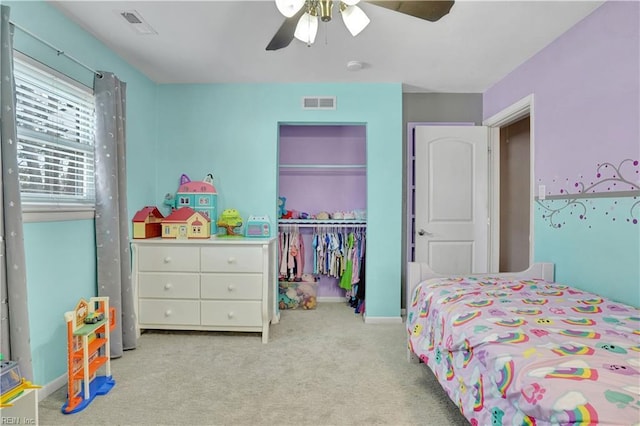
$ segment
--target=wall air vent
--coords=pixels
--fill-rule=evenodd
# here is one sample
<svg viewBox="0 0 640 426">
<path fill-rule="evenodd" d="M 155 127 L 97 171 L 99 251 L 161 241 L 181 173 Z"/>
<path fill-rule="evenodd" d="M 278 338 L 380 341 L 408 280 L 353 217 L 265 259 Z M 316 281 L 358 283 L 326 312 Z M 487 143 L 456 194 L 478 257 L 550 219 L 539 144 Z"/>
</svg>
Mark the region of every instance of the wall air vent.
<svg viewBox="0 0 640 426">
<path fill-rule="evenodd" d="M 119 14 L 126 20 L 130 27 L 134 29 L 138 34 L 143 35 L 153 35 L 158 33 L 142 18 L 138 11 L 132 10 L 127 11 L 118 11 Z"/>
<path fill-rule="evenodd" d="M 302 97 L 302 108 L 306 110 L 336 110 L 336 97 L 326 96 L 321 97 Z"/>
</svg>

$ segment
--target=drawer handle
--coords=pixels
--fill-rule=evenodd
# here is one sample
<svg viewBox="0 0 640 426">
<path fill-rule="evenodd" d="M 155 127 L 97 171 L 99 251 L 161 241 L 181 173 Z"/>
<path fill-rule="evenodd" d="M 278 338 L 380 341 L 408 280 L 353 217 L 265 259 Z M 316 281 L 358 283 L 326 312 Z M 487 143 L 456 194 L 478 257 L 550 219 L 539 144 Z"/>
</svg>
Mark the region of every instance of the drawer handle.
<svg viewBox="0 0 640 426">
<path fill-rule="evenodd" d="M 229 284 L 228 287 L 228 291 L 230 292 L 235 290 L 236 288 L 233 284 Z"/>
<path fill-rule="evenodd" d="M 170 283 L 166 283 L 164 287 L 165 290 L 168 290 L 172 288 L 172 284 Z"/>
<path fill-rule="evenodd" d="M 229 264 L 236 263 L 236 258 L 234 257 L 229 257 L 227 261 Z"/>
<path fill-rule="evenodd" d="M 170 263 L 172 259 L 170 258 L 172 257 L 168 256 L 164 258 L 164 263 Z"/>
<path fill-rule="evenodd" d="M 172 315 L 172 311 L 169 309 L 170 310 L 166 310 L 165 313 L 165 317 L 168 317 Z"/>
<path fill-rule="evenodd" d="M 228 315 L 228 317 L 229 319 L 233 319 L 235 315 L 234 314 L 233 312 L 229 312 Z"/>
</svg>

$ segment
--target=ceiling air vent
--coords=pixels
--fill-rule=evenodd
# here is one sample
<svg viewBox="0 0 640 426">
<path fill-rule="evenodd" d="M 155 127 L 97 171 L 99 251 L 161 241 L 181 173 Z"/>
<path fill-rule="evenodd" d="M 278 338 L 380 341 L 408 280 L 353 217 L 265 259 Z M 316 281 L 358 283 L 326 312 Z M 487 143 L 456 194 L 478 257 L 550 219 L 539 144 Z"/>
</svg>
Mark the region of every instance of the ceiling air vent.
<svg viewBox="0 0 640 426">
<path fill-rule="evenodd" d="M 118 12 L 138 34 L 143 35 L 151 35 L 158 33 L 146 22 L 144 20 L 138 12 L 134 10 L 127 11 L 120 11 Z"/>
<path fill-rule="evenodd" d="M 323 97 L 302 97 L 302 108 L 306 110 L 336 110 L 336 96 L 330 97 L 325 96 Z"/>
</svg>

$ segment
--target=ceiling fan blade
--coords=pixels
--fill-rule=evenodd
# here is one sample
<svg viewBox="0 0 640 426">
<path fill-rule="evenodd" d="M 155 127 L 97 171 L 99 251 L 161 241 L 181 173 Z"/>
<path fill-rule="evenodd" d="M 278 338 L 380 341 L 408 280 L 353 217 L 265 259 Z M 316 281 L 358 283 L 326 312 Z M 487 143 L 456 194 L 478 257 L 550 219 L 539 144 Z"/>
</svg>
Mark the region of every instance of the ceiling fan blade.
<svg viewBox="0 0 640 426">
<path fill-rule="evenodd" d="M 288 46 L 293 39 L 295 31 L 297 24 L 301 17 L 306 11 L 305 6 L 293 16 L 285 19 L 285 20 L 276 33 L 266 48 L 267 51 L 273 50 L 277 50 Z"/>
<path fill-rule="evenodd" d="M 434 22 L 440 19 L 447 14 L 448 14 L 455 1 L 426 0 L 418 1 L 412 0 L 414 1 L 368 1 L 366 2 L 401 13 Z"/>
</svg>

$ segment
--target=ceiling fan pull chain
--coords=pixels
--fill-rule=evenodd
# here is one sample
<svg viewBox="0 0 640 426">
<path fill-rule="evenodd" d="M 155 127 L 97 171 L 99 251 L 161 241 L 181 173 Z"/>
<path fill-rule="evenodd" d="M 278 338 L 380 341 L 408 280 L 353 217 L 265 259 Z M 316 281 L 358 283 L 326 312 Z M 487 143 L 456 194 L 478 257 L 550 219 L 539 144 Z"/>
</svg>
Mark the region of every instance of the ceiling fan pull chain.
<svg viewBox="0 0 640 426">
<path fill-rule="evenodd" d="M 328 36 L 329 26 L 327 25 L 323 25 L 324 29 L 325 41 L 325 45 L 328 45 Z"/>
</svg>

